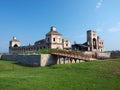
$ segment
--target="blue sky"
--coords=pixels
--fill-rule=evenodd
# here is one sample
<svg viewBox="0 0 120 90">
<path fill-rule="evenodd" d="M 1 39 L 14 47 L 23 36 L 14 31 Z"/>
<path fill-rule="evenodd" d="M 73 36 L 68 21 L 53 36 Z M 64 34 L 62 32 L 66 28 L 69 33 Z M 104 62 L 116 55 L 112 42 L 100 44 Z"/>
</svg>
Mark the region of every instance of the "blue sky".
<svg viewBox="0 0 120 90">
<path fill-rule="evenodd" d="M 30 44 L 28 43 L 34 44 L 35 41 L 46 38 L 45 37 L 45 33 L 49 32 L 51 26 L 56 26 L 58 32 L 60 32 L 63 36 L 63 38 L 69 38 L 72 44 L 75 40 L 78 43 L 84 43 L 86 40 L 86 31 L 91 29 L 92 30 L 96 30 L 99 36 L 104 40 L 105 44 L 105 50 L 120 50 L 120 40 L 119 42 L 120 36 L 120 0 L 0 0 L 0 52 L 8 52 L 9 42 L 12 38 L 14 36 L 16 36 L 21 42 L 21 46 Z"/>
</svg>

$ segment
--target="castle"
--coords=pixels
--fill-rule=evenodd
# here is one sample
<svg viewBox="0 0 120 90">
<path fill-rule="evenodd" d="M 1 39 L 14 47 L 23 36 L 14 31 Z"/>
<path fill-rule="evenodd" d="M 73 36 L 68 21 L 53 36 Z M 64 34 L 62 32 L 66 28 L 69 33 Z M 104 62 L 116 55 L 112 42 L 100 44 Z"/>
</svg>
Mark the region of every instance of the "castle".
<svg viewBox="0 0 120 90">
<path fill-rule="evenodd" d="M 13 38 L 10 42 L 9 49 L 9 53 L 12 54 L 23 54 L 27 52 L 35 52 L 39 50 L 45 48 L 43 49 L 47 48 L 54 49 L 59 48 L 57 49 L 71 50 L 71 45 L 70 40 L 66 39 L 64 39 L 62 38 L 62 34 L 58 33 L 56 29 L 56 27 L 52 26 L 50 29 L 50 30 L 46 35 L 45 39 L 40 40 L 35 42 L 34 45 L 22 46 L 20 46 L 20 41 L 16 39 L 18 38 L 14 37 Z M 88 31 L 87 32 L 87 42 L 83 43 L 84 44 L 80 44 L 74 43 L 76 44 L 72 45 L 72 50 L 79 51 L 88 51 L 103 52 L 104 50 L 104 44 L 103 40 L 99 38 L 99 35 L 98 37 L 96 31 L 90 30 Z"/>
<path fill-rule="evenodd" d="M 68 39 L 64 39 L 62 38 L 62 34 L 61 34 L 56 31 L 56 27 L 52 26 L 50 29 L 50 31 L 46 34 L 46 38 L 35 42 L 34 45 L 22 46 L 20 46 L 20 41 L 16 39 L 18 38 L 14 37 L 13 38 L 10 42 L 9 49 L 9 53 L 12 54 L 22 54 L 28 52 L 35 52 L 41 49 L 49 48 L 54 49 L 58 48 L 61 49 L 69 49 L 71 46 L 70 41 Z"/>
<path fill-rule="evenodd" d="M 87 33 L 87 41 L 85 43 L 81 44 L 74 43 L 74 45 L 72 45 L 72 49 L 78 51 L 86 51 L 99 52 L 104 52 L 104 43 L 102 39 L 101 40 L 99 36 L 97 36 L 97 32 L 93 30 L 88 30 Z"/>
</svg>

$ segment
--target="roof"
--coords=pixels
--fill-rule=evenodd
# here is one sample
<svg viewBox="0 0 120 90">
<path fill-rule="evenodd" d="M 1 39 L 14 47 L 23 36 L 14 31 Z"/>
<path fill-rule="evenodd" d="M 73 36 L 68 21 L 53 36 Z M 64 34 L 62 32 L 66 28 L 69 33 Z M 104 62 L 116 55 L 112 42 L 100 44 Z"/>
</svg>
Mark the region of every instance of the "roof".
<svg viewBox="0 0 120 90">
<path fill-rule="evenodd" d="M 41 39 L 43 40 L 39 40 L 34 43 L 41 43 L 45 42 L 45 39 Z"/>
<path fill-rule="evenodd" d="M 12 39 L 11 41 L 13 41 L 20 42 L 20 41 L 16 39 Z"/>
<path fill-rule="evenodd" d="M 19 42 L 19 40 L 16 40 L 18 39 L 14 36 L 12 40 L 10 41 L 14 41 Z"/>
<path fill-rule="evenodd" d="M 84 47 L 88 47 L 88 46 L 81 44 L 75 44 L 72 46 L 77 46 Z"/>
<path fill-rule="evenodd" d="M 51 35 L 63 35 L 59 33 L 56 31 L 52 30 L 46 34 L 46 36 Z"/>
<path fill-rule="evenodd" d="M 18 40 L 10 40 L 12 41 L 21 42 Z"/>
</svg>

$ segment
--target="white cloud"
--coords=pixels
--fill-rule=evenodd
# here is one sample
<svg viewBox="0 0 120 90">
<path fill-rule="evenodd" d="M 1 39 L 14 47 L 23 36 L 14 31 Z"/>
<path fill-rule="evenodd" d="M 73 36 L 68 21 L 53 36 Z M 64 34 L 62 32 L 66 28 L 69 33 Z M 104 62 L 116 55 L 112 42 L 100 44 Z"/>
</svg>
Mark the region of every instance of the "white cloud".
<svg viewBox="0 0 120 90">
<path fill-rule="evenodd" d="M 102 6 L 103 0 L 100 0 L 96 5 L 97 10 L 98 9 Z"/>
<path fill-rule="evenodd" d="M 120 32 L 120 22 L 118 23 L 117 24 L 117 25 L 109 29 L 108 31 L 113 33 L 114 32 Z"/>
</svg>

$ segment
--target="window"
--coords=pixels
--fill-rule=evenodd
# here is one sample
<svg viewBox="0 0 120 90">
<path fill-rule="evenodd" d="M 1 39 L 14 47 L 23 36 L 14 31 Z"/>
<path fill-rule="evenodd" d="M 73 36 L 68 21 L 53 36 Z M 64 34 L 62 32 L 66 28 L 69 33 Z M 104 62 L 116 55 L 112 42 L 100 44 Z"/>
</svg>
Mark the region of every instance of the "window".
<svg viewBox="0 0 120 90">
<path fill-rule="evenodd" d="M 59 38 L 59 43 L 61 40 L 61 38 Z"/>
<path fill-rule="evenodd" d="M 48 41 L 49 43 L 49 39 L 48 37 Z"/>
<path fill-rule="evenodd" d="M 68 46 L 68 44 L 65 45 Z"/>
<path fill-rule="evenodd" d="M 93 48 L 96 49 L 97 47 L 96 43 L 96 39 L 94 37 L 93 40 Z"/>
<path fill-rule="evenodd" d="M 53 41 L 55 41 L 55 38 L 53 38 Z"/>
</svg>

